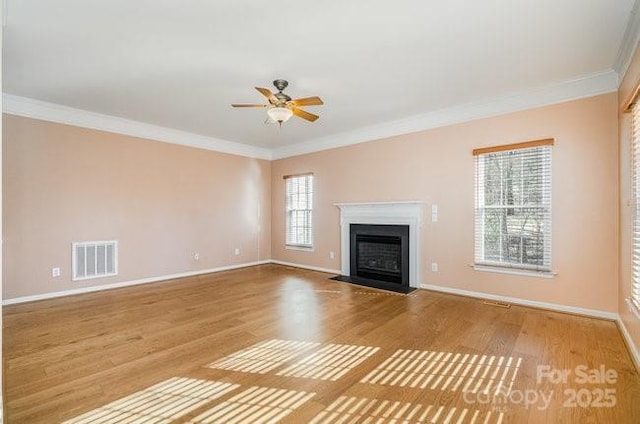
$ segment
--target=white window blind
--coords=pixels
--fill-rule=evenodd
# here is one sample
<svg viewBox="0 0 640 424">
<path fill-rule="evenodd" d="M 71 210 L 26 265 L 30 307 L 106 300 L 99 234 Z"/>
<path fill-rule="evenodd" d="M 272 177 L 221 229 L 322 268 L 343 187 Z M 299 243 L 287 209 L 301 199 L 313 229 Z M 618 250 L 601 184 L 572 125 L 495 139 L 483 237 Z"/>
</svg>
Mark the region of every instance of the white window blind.
<svg viewBox="0 0 640 424">
<path fill-rule="evenodd" d="M 475 150 L 475 184 L 476 190 L 475 203 L 475 265 L 503 267 L 532 271 L 551 272 L 551 146 L 554 140 L 550 139 L 498 147 Z"/>
<path fill-rule="evenodd" d="M 286 186 L 286 245 L 298 247 L 311 248 L 313 244 L 313 174 L 299 175 L 285 176 Z"/>
<path fill-rule="evenodd" d="M 632 304 L 636 311 L 640 311 L 640 108 L 637 104 L 632 107 L 632 176 L 633 204 L 633 244 L 632 253 L 633 269 L 631 295 L 629 300 Z"/>
</svg>

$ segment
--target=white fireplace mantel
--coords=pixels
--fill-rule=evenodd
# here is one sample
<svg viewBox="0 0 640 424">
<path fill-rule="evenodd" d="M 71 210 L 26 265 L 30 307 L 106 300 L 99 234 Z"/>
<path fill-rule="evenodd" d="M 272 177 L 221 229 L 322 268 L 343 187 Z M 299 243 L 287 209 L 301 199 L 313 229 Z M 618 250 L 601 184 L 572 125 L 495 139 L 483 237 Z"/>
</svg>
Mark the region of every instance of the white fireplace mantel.
<svg viewBox="0 0 640 424">
<path fill-rule="evenodd" d="M 424 202 L 418 201 L 398 201 L 394 202 L 339 203 L 333 204 L 340 209 L 341 241 L 341 273 L 346 276 L 350 276 L 350 224 L 395 225 L 409 225 L 409 286 L 415 288 L 419 287 L 420 269 L 420 229 L 422 225 L 423 208 Z"/>
</svg>

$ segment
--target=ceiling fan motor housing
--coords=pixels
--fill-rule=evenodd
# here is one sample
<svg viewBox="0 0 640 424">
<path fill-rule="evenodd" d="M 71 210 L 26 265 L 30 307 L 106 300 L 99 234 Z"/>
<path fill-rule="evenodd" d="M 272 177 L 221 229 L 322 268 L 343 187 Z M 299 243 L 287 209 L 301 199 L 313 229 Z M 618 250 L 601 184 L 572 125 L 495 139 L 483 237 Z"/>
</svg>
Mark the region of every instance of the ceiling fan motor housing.
<svg viewBox="0 0 640 424">
<path fill-rule="evenodd" d="M 279 100 L 278 104 L 282 104 L 291 101 L 291 97 L 283 93 L 279 92 L 280 93 L 275 93 L 274 96 Z"/>
<path fill-rule="evenodd" d="M 286 107 L 287 102 L 291 101 L 291 97 L 287 95 L 282 92 L 288 85 L 288 81 L 281 79 L 277 79 L 273 81 L 273 85 L 278 89 L 278 93 L 274 93 L 274 95 L 278 100 L 278 102 L 274 104 L 275 106 Z"/>
</svg>

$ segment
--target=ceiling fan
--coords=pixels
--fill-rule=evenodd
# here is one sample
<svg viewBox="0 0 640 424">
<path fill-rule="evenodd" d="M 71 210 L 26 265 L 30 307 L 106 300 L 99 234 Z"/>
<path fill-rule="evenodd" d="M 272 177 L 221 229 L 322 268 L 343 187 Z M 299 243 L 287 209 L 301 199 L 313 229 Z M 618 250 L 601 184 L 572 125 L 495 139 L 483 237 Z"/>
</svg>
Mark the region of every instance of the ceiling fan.
<svg viewBox="0 0 640 424">
<path fill-rule="evenodd" d="M 273 85 L 277 88 L 278 92 L 274 94 L 272 91 L 266 88 L 256 87 L 254 88 L 268 99 L 268 104 L 232 104 L 232 107 L 260 107 L 267 108 L 267 114 L 272 121 L 277 122 L 281 125 L 294 115 L 311 122 L 313 122 L 319 118 L 319 116 L 305 111 L 299 108 L 301 106 L 309 106 L 324 105 L 323 101 L 317 96 L 295 99 L 293 99 L 282 91 L 288 86 L 288 81 L 281 79 L 273 80 Z"/>
</svg>

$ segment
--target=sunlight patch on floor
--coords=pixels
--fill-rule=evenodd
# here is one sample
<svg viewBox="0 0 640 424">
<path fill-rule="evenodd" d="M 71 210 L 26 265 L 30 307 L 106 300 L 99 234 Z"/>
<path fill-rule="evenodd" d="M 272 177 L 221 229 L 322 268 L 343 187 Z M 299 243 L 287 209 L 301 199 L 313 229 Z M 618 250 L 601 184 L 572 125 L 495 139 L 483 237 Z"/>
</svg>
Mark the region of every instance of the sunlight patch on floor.
<svg viewBox="0 0 640 424">
<path fill-rule="evenodd" d="M 314 393 L 264 387 L 252 387 L 190 420 L 187 424 L 210 424 L 214 423 L 237 424 L 252 423 L 250 424 L 276 423 L 302 405 L 316 394 Z"/>
<path fill-rule="evenodd" d="M 357 366 L 379 350 L 379 347 L 336 344 L 329 344 L 318 351 L 303 358 L 276 374 L 282 376 L 308 378 L 335 381 Z"/>
<path fill-rule="evenodd" d="M 503 413 L 485 412 L 463 408 L 416 404 L 394 401 L 342 396 L 315 417 L 309 424 L 360 423 L 393 424 L 407 423 L 454 424 L 501 424 L 503 419 Z"/>
<path fill-rule="evenodd" d="M 522 358 L 444 352 L 409 350 L 399 349 L 389 358 L 360 381 L 364 383 L 437 390 L 463 391 L 472 393 L 497 391 L 510 392 L 522 362 Z"/>
<path fill-rule="evenodd" d="M 280 366 L 308 349 L 318 346 L 320 343 L 271 339 L 257 344 L 248 348 L 232 354 L 206 366 L 210 368 L 243 372 L 264 374 Z"/>
<path fill-rule="evenodd" d="M 65 422 L 62 424 L 102 424 L 125 423 L 169 423 L 178 418 L 185 415 L 208 402 L 222 396 L 240 386 L 235 384 L 186 378 L 176 377 L 140 391 Z"/>
</svg>

